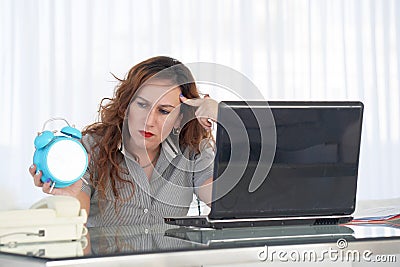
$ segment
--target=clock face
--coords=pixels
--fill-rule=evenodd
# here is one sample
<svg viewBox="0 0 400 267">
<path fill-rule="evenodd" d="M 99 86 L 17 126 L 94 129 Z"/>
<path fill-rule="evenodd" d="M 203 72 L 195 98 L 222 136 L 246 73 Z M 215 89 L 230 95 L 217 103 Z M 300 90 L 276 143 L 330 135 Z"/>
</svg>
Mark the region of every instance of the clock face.
<svg viewBox="0 0 400 267">
<path fill-rule="evenodd" d="M 47 165 L 50 173 L 60 181 L 63 182 L 69 182 L 75 180 L 83 174 L 86 169 L 87 159 L 87 155 L 83 147 L 77 142 L 69 139 L 65 139 L 54 143 L 49 149 L 47 156 Z"/>
</svg>

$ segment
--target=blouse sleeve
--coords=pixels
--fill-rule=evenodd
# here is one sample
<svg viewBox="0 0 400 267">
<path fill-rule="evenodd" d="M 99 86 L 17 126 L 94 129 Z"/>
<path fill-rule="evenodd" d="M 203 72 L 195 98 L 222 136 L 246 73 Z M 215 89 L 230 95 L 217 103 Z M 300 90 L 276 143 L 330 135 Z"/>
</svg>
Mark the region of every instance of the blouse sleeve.
<svg viewBox="0 0 400 267">
<path fill-rule="evenodd" d="M 212 147 L 208 147 L 203 150 L 202 150 L 200 154 L 196 155 L 194 165 L 193 177 L 194 181 L 195 191 L 197 194 L 197 188 L 204 184 L 204 182 L 208 179 L 213 176 L 214 156 L 214 152 Z"/>
<path fill-rule="evenodd" d="M 93 187 L 90 183 L 90 173 L 89 168 L 90 164 L 88 164 L 88 167 L 85 173 L 82 178 L 87 183 L 83 182 L 81 187 L 81 191 L 85 192 L 90 198 L 93 191 L 94 193 L 94 189 Z M 89 153 L 94 142 L 94 141 L 93 137 L 89 135 L 84 135 L 81 140 L 83 145 L 87 151 Z"/>
</svg>

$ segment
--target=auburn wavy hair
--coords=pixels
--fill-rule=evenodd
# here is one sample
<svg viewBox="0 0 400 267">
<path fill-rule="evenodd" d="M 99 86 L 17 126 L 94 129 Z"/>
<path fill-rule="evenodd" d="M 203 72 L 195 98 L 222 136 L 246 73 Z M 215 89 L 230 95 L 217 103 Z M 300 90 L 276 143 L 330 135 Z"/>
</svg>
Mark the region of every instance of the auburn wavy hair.
<svg viewBox="0 0 400 267">
<path fill-rule="evenodd" d="M 126 184 L 134 188 L 134 183 L 121 177 L 121 173 L 127 173 L 127 170 L 121 167 L 121 163 L 124 159 L 120 149 L 122 142 L 122 131 L 127 109 L 135 94 L 142 85 L 151 78 L 167 79 L 172 83 L 180 86 L 183 95 L 187 98 L 199 98 L 199 93 L 193 76 L 188 68 L 183 64 L 177 60 L 169 57 L 161 56 L 157 56 L 146 60 L 132 67 L 124 79 L 120 79 L 113 75 L 119 82 L 114 91 L 113 98 L 103 98 L 100 104 L 98 114 L 98 121 L 85 127 L 83 131 L 83 135 L 90 134 L 94 139 L 94 144 L 89 152 L 91 157 L 89 168 L 91 184 L 99 191 L 99 205 L 101 200 L 105 200 L 106 194 L 106 187 L 109 181 L 116 200 L 116 205 L 130 199 L 133 194 L 127 199 L 122 199 L 119 193 L 117 185 Z M 198 153 L 201 140 L 205 138 L 212 138 L 211 133 L 206 131 L 197 120 L 192 120 L 189 118 L 194 118 L 194 108 L 188 105 L 181 105 L 182 122 L 187 122 L 182 128 L 179 135 L 179 143 L 181 150 L 190 147 L 193 152 Z"/>
</svg>

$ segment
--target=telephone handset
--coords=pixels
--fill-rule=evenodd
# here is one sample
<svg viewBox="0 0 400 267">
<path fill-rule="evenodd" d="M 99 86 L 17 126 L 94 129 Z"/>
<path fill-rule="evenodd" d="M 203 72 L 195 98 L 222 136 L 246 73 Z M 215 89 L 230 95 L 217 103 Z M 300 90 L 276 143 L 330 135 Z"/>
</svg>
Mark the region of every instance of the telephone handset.
<svg viewBox="0 0 400 267">
<path fill-rule="evenodd" d="M 79 216 L 80 210 L 80 202 L 75 198 L 67 196 L 51 196 L 40 200 L 31 206 L 31 209 L 53 209 L 58 217 L 74 217 Z"/>
<path fill-rule="evenodd" d="M 87 214 L 85 209 L 81 209 L 79 200 L 73 197 L 67 196 L 51 196 L 43 199 L 32 205 L 30 209 L 26 210 L 22 210 L 0 211 L 0 244 L 28 243 L 35 242 L 63 241 L 72 240 L 79 240 L 82 236 L 87 234 L 87 230 L 84 225 L 87 219 Z"/>
</svg>

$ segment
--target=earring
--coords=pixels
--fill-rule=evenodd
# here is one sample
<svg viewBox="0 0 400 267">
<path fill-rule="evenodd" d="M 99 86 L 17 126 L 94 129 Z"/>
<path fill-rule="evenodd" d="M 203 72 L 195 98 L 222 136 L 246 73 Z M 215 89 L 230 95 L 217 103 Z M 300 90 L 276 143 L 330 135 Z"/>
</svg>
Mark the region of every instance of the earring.
<svg viewBox="0 0 400 267">
<path fill-rule="evenodd" d="M 181 130 L 181 128 L 179 127 L 175 128 L 173 128 L 172 131 L 173 135 L 179 135 Z"/>
</svg>

